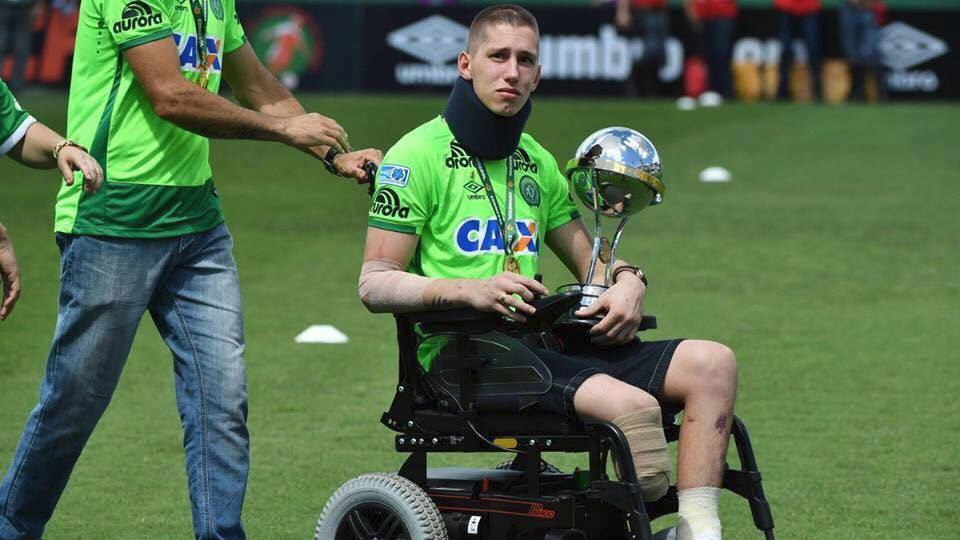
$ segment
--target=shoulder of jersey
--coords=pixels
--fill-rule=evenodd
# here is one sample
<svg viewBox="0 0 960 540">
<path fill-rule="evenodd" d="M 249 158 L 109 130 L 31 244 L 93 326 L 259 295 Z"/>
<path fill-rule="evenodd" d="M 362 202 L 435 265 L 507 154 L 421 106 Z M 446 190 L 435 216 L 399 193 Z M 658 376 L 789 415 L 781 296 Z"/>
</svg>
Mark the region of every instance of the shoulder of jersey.
<svg viewBox="0 0 960 540">
<path fill-rule="evenodd" d="M 556 158 L 546 149 L 531 135 L 525 132 L 523 132 L 519 145 L 520 148 L 524 148 L 530 156 L 536 155 L 538 159 L 541 159 L 545 162 L 544 165 L 551 165 L 556 163 Z"/>
<path fill-rule="evenodd" d="M 442 122 L 439 116 L 429 121 L 424 123 L 403 135 L 390 149 L 391 152 L 397 150 L 404 152 L 413 152 L 431 154 L 437 151 L 440 146 L 443 150 L 447 152 L 450 138 L 449 131 L 438 129 Z"/>
</svg>

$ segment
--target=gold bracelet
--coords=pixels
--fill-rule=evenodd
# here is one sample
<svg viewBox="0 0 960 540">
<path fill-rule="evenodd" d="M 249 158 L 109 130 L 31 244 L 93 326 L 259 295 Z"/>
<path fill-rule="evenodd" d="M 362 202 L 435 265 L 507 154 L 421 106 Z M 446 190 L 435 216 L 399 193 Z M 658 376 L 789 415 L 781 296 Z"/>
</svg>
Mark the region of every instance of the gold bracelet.
<svg viewBox="0 0 960 540">
<path fill-rule="evenodd" d="M 66 139 L 57 144 L 54 148 L 52 154 L 55 160 L 57 160 L 62 149 L 69 146 L 71 147 L 75 147 L 85 152 L 88 152 L 87 148 L 84 147 L 75 141 Z"/>
</svg>

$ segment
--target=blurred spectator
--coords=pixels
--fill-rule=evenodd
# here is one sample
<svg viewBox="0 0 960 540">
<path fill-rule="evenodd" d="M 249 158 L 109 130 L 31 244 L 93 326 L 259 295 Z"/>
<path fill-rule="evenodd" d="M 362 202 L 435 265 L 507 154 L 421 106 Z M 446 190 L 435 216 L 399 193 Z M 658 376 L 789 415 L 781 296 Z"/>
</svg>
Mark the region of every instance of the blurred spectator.
<svg viewBox="0 0 960 540">
<path fill-rule="evenodd" d="M 882 12 L 883 6 L 881 0 L 845 0 L 841 5 L 839 11 L 841 38 L 845 57 L 850 64 L 852 84 L 851 99 L 866 100 L 866 78 L 871 78 L 876 82 L 877 96 L 882 99 L 885 95 L 885 87 L 882 74 L 882 57 L 879 45 L 880 29 L 877 12 Z"/>
<path fill-rule="evenodd" d="M 0 69 L 8 47 L 8 39 L 12 36 L 13 67 L 9 85 L 12 92 L 22 88 L 25 78 L 26 67 L 30 52 L 34 16 L 38 14 L 44 8 L 41 0 L 0 0 Z"/>
<path fill-rule="evenodd" d="M 820 26 L 819 15 L 822 8 L 821 0 L 774 0 L 773 4 L 779 15 L 779 29 L 778 34 L 781 47 L 779 70 L 778 99 L 787 99 L 789 95 L 790 76 L 794 60 L 793 42 L 796 26 L 800 29 L 807 53 L 812 91 L 815 100 L 822 101 L 822 58 L 820 40 Z"/>
<path fill-rule="evenodd" d="M 641 35 L 643 42 L 643 56 L 634 65 L 632 76 L 628 83 L 627 94 L 655 95 L 659 70 L 666 60 L 666 42 L 668 30 L 667 0 L 617 0 L 615 23 L 619 30 L 626 34 Z"/>
<path fill-rule="evenodd" d="M 699 31 L 702 42 L 702 49 L 706 58 L 710 90 L 724 97 L 732 97 L 732 82 L 731 59 L 732 45 L 738 8 L 736 0 L 683 0 L 687 15 L 695 29 Z"/>
</svg>

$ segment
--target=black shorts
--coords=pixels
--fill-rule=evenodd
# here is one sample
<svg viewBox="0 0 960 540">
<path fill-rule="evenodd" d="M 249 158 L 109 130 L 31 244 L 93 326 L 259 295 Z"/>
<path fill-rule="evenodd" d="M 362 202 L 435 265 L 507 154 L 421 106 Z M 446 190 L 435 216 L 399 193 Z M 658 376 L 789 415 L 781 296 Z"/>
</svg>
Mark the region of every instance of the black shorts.
<svg viewBox="0 0 960 540">
<path fill-rule="evenodd" d="M 550 390 L 540 398 L 537 408 L 548 412 L 576 416 L 573 401 L 574 395 L 585 380 L 594 374 L 605 374 L 639 388 L 660 399 L 667 371 L 677 347 L 684 339 L 676 339 L 657 341 L 643 341 L 637 339 L 632 343 L 616 348 L 589 347 L 572 353 L 562 353 L 537 347 L 533 351 L 551 371 L 553 379 Z M 679 412 L 682 407 L 661 403 L 663 417 L 667 418 Z"/>
</svg>

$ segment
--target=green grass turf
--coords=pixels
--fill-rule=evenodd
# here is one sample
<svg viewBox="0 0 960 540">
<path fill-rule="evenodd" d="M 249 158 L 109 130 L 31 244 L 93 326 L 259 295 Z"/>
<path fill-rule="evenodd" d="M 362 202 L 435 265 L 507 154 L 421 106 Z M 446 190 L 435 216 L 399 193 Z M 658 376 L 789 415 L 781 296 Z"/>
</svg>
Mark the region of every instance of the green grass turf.
<svg viewBox="0 0 960 540">
<path fill-rule="evenodd" d="M 661 328 L 648 337 L 686 336 L 719 339 L 736 349 L 742 371 L 738 410 L 750 428 L 781 539 L 956 539 L 958 487 L 960 483 L 960 365 L 955 349 L 960 291 L 958 107 L 909 105 L 831 107 L 736 105 L 681 113 L 669 103 L 539 99 L 528 129 L 563 162 L 582 138 L 598 127 L 622 124 L 640 129 L 655 141 L 665 162 L 666 203 L 637 216 L 628 228 L 622 255 L 641 264 L 651 277 L 648 308 L 660 317 Z M 212 151 L 214 169 L 236 245 L 246 308 L 252 463 L 245 518 L 252 539 L 306 539 L 326 498 L 340 483 L 362 472 L 396 470 L 402 459 L 392 449 L 392 435 L 377 422 L 394 391 L 396 359 L 392 318 L 365 313 L 355 293 L 368 199 L 364 189 L 327 175 L 316 162 L 278 145 L 217 140 Z M 50 539 L 186 539 L 191 533 L 170 356 L 146 319 L 113 402 L 84 453 L 48 530 Z M 34 172 L 0 160 L 0 215 L 14 237 L 24 276 L 24 295 L 12 319 L 0 325 L 0 467 L 6 468 L 28 411 L 33 407 L 56 314 L 57 254 L 51 233 L 56 174 Z M 333 115 L 347 127 L 355 144 L 386 146 L 440 110 L 442 98 L 323 96 L 306 98 L 307 107 Z M 745 503 L 726 493 L 721 503 L 727 539 L 756 538 Z M 310 323 L 332 323 L 351 336 L 349 345 L 295 346 L 293 337 Z M 62 95 L 26 96 L 21 101 L 47 124 L 63 129 L 65 105 Z M 720 164 L 734 172 L 732 184 L 698 183 L 698 170 Z M 433 463 L 491 465 L 503 457 L 446 455 Z M 569 280 L 551 255 L 543 267 L 549 286 Z M 574 456 L 557 456 L 555 462 L 568 469 L 581 461 Z"/>
</svg>

